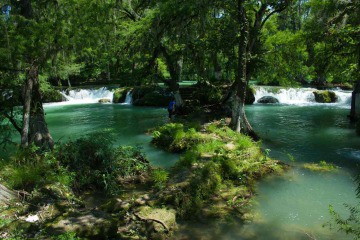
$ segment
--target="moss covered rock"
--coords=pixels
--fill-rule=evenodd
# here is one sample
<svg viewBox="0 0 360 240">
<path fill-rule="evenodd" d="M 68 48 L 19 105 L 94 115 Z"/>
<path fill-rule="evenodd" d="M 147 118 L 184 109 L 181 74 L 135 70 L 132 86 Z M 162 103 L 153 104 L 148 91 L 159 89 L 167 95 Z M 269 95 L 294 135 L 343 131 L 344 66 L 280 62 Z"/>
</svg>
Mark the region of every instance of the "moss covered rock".
<svg viewBox="0 0 360 240">
<path fill-rule="evenodd" d="M 326 90 L 324 91 L 314 91 L 313 93 L 315 97 L 315 101 L 321 103 L 332 103 L 336 102 L 338 98 L 337 97 L 335 93 L 336 92 Z"/>
<path fill-rule="evenodd" d="M 125 101 L 127 93 L 130 90 L 126 88 L 117 88 L 119 89 L 115 89 L 113 96 L 113 103 L 123 103 Z"/>
<path fill-rule="evenodd" d="M 101 100 L 100 98 L 98 102 L 101 103 L 110 103 L 111 101 L 111 100 L 106 98 L 102 98 Z"/>
<path fill-rule="evenodd" d="M 141 98 L 135 101 L 133 101 L 133 105 L 140 106 L 147 106 L 162 107 L 166 107 L 172 99 L 171 95 L 169 94 L 164 94 L 164 92 L 155 91 L 153 92 L 148 93 Z"/>
<path fill-rule="evenodd" d="M 265 97 L 261 97 L 257 102 L 259 103 L 268 104 L 272 104 L 279 103 L 279 100 L 277 98 L 270 96 L 263 96 Z"/>
<path fill-rule="evenodd" d="M 157 145 L 172 151 L 177 151 L 181 150 L 185 151 L 172 172 L 169 177 L 169 183 L 167 188 L 163 190 L 159 197 L 164 203 L 173 205 L 176 210 L 179 217 L 184 218 L 192 218 L 211 217 L 236 213 L 242 213 L 252 198 L 255 181 L 271 173 L 282 173 L 285 167 L 278 161 L 271 159 L 264 154 L 257 143 L 253 142 L 249 137 L 236 133 L 230 129 L 221 122 L 205 125 L 201 131 L 186 127 L 181 124 L 169 124 L 158 129 L 154 133 L 154 137 L 153 142 Z"/>
<path fill-rule="evenodd" d="M 140 220 L 147 221 L 152 223 L 152 226 L 155 232 L 168 232 L 176 227 L 176 213 L 174 209 L 158 208 L 153 208 L 148 206 L 144 206 L 137 209 L 139 210 L 136 214 L 136 215 Z"/>
<path fill-rule="evenodd" d="M 57 90 L 52 88 L 48 88 L 50 89 L 42 90 L 42 99 L 44 103 L 57 102 L 62 102 L 64 100 L 62 94 Z"/>
<path fill-rule="evenodd" d="M 253 104 L 255 101 L 255 89 L 253 87 L 249 86 L 246 89 L 246 93 L 245 104 Z"/>
</svg>

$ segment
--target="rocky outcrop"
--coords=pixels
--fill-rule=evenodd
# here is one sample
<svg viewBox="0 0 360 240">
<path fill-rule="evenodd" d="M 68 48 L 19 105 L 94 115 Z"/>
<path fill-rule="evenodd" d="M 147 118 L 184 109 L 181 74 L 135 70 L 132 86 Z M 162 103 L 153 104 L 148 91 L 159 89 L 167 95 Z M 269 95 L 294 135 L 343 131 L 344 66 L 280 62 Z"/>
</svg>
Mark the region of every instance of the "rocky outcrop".
<svg viewBox="0 0 360 240">
<path fill-rule="evenodd" d="M 257 101 L 258 103 L 269 104 L 279 103 L 279 100 L 277 98 L 270 96 L 265 96 L 263 97 L 262 97 Z"/>
<path fill-rule="evenodd" d="M 337 97 L 335 93 L 336 92 L 326 90 L 324 91 L 314 91 L 313 93 L 315 97 L 315 101 L 321 103 L 333 103 L 337 101 Z"/>
</svg>

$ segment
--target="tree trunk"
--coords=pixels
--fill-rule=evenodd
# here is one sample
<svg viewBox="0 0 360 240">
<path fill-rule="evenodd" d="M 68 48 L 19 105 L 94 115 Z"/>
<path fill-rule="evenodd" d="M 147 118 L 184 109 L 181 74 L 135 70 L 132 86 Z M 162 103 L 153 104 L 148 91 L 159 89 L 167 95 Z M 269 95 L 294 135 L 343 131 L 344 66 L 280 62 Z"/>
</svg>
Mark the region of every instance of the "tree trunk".
<svg viewBox="0 0 360 240">
<path fill-rule="evenodd" d="M 182 66 L 183 64 L 182 58 L 179 58 L 178 61 L 173 60 L 173 57 L 169 55 L 165 47 L 161 45 L 160 48 L 165 58 L 168 69 L 170 73 L 170 80 L 168 83 L 170 89 L 174 95 L 174 97 L 176 102 L 176 106 L 177 106 L 179 110 L 183 105 L 183 100 L 180 93 L 179 88 L 179 84 L 181 77 Z"/>
<path fill-rule="evenodd" d="M 244 4 L 245 4 L 244 0 L 238 0 L 238 12 L 239 10 L 238 22 L 240 26 L 240 37 L 238 45 L 238 65 L 235 82 L 235 88 L 232 94 L 233 95 L 231 100 L 232 102 L 231 106 L 232 110 L 232 114 L 230 126 L 233 130 L 237 132 L 247 133 L 252 129 L 246 118 L 244 109 L 245 103 L 245 92 L 247 84 L 246 74 L 247 60 L 247 51 L 249 40 L 249 22 L 246 13 Z"/>
<path fill-rule="evenodd" d="M 29 131 L 30 115 L 31 105 L 33 86 L 34 81 L 33 78 L 36 73 L 32 71 L 36 70 L 31 67 L 28 71 L 27 73 L 26 82 L 23 91 L 23 123 L 21 135 L 21 146 L 24 148 L 28 147 L 29 143 Z"/>
<path fill-rule="evenodd" d="M 21 138 L 21 146 L 25 148 L 29 146 L 32 142 L 43 150 L 53 149 L 54 143 L 47 126 L 45 119 L 45 115 L 42 103 L 42 99 L 39 82 L 38 75 L 38 70 L 37 66 L 32 65 L 27 72 L 27 76 L 24 93 L 23 123 Z"/>
<path fill-rule="evenodd" d="M 37 67 L 34 67 L 35 69 L 34 73 L 37 74 L 33 76 L 34 81 L 32 99 L 32 105 L 30 121 L 30 142 L 35 144 L 36 146 L 40 147 L 44 150 L 54 149 L 54 142 L 52 138 L 48 129 L 47 124 L 45 120 L 45 113 L 43 108 L 42 97 L 40 90 L 40 86 L 39 81 Z"/>
</svg>

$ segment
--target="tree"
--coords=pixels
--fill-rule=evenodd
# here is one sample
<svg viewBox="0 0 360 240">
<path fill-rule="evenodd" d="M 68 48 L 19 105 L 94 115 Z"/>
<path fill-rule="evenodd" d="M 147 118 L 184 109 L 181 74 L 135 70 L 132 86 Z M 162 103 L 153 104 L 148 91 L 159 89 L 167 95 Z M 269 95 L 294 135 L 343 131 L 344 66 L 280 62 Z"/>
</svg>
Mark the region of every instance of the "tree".
<svg viewBox="0 0 360 240">
<path fill-rule="evenodd" d="M 262 1 L 254 3 L 250 1 L 242 0 L 238 0 L 237 3 L 236 10 L 233 17 L 237 20 L 240 36 L 238 42 L 238 50 L 237 59 L 238 65 L 234 84 L 232 86 L 231 99 L 232 114 L 230 126 L 233 130 L 247 134 L 257 139 L 257 137 L 246 117 L 244 106 L 245 104 L 245 95 L 247 86 L 254 69 L 247 69 L 252 60 L 251 58 L 257 43 L 259 45 L 259 38 L 263 27 L 266 21 L 274 14 L 283 11 L 291 2 L 290 0 L 276 1 Z"/>
</svg>

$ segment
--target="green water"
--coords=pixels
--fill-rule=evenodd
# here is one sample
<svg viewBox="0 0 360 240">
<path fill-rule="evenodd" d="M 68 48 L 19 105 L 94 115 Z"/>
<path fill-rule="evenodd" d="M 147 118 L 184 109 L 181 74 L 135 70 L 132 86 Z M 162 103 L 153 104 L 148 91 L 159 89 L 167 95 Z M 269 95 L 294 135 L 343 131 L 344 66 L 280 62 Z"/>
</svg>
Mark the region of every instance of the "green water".
<svg viewBox="0 0 360 240">
<path fill-rule="evenodd" d="M 359 170 L 360 158 L 360 138 L 355 136 L 354 126 L 350 125 L 346 116 L 350 110 L 332 106 L 318 106 L 254 105 L 247 108 L 248 117 L 254 128 L 262 136 L 264 148 L 269 148 L 271 157 L 279 159 L 291 164 L 293 168 L 282 177 L 270 177 L 259 183 L 254 210 L 256 216 L 255 221 L 244 225 L 237 221 L 194 223 L 181 224 L 175 238 L 180 239 L 350 239 L 350 237 L 321 226 L 329 220 L 329 204 L 333 205 L 336 210 L 345 216 L 347 212 L 342 203 L 356 204 L 357 200 L 354 195 L 356 186 L 353 181 L 353 176 Z M 46 115 L 50 130 L 55 140 L 65 140 L 70 137 L 74 138 L 95 131 L 106 129 L 112 129 L 118 136 L 116 144 L 133 145 L 138 145 L 142 147 L 153 164 L 157 166 L 171 166 L 176 162 L 179 156 L 163 152 L 152 147 L 150 143 L 151 136 L 147 134 L 147 129 L 167 123 L 167 114 L 165 109 L 133 107 L 129 106 L 108 104 L 89 104 L 86 105 L 46 106 Z M 334 163 L 340 167 L 336 173 L 321 173 L 307 171 L 301 167 L 302 163 L 309 162 L 318 162 L 323 160 Z"/>
<path fill-rule="evenodd" d="M 148 158 L 154 166 L 170 167 L 179 159 L 178 155 L 168 153 L 155 148 L 150 144 L 151 136 L 148 132 L 148 129 L 163 125 L 168 121 L 166 109 L 154 108 L 143 108 L 117 104 L 82 104 L 78 105 L 46 106 L 45 111 L 49 129 L 55 141 L 65 141 L 70 138 L 75 139 L 85 134 L 97 131 L 106 130 L 110 130 L 116 134 L 116 139 L 115 146 L 122 145 L 131 145 L 141 147 L 146 154 Z"/>
</svg>

